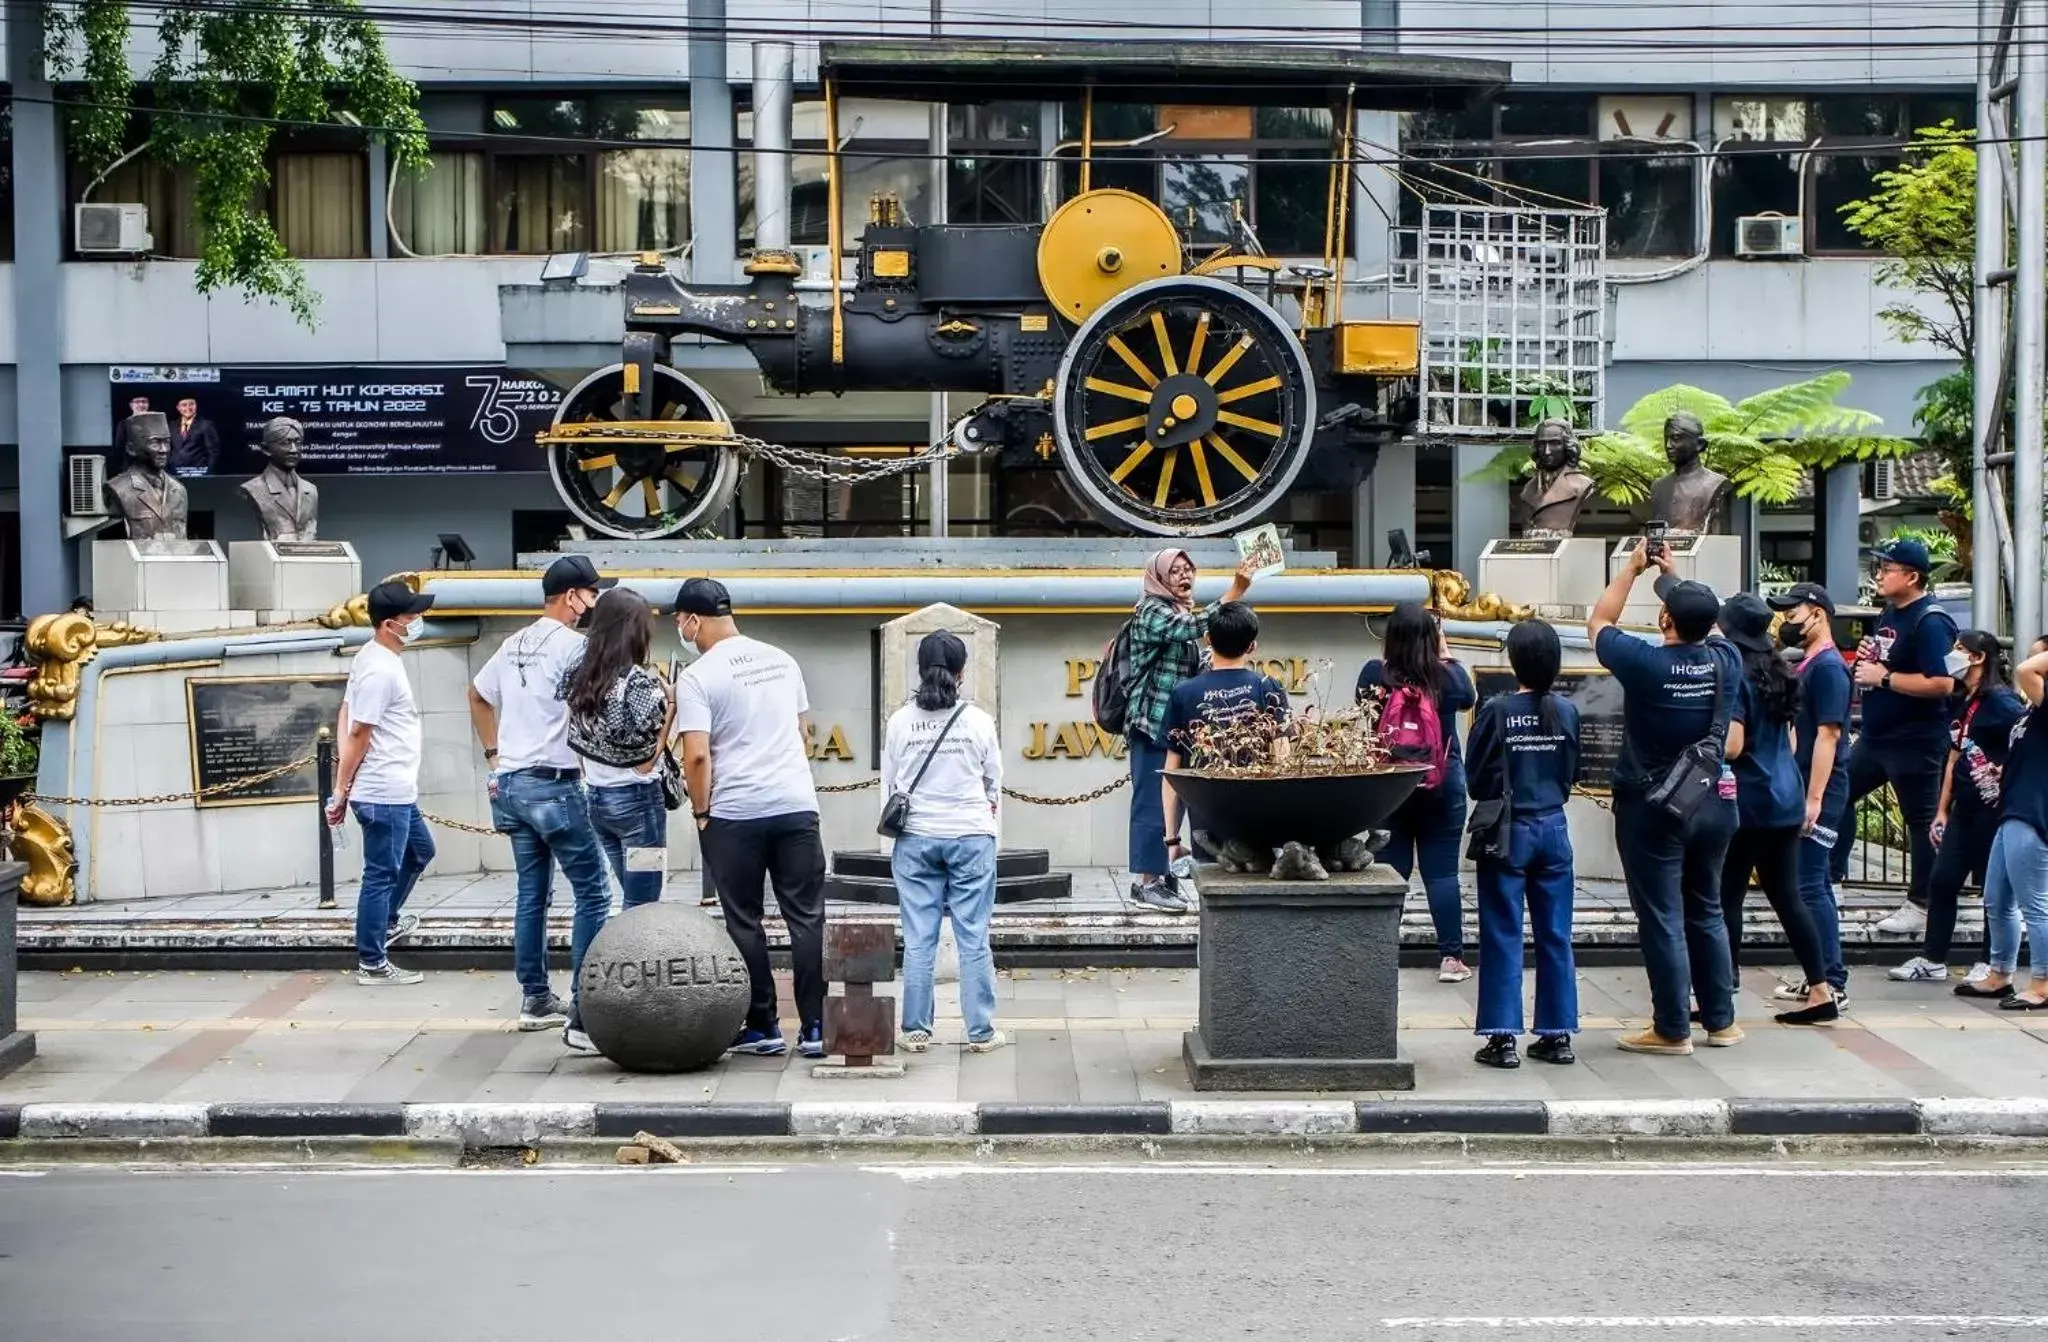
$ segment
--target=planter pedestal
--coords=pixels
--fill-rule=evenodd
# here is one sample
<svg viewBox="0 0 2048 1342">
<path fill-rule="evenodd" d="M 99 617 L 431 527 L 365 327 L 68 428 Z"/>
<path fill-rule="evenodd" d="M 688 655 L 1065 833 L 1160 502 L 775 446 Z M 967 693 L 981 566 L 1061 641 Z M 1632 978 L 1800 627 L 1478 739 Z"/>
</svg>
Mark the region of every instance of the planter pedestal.
<svg viewBox="0 0 2048 1342">
<path fill-rule="evenodd" d="M 16 934 L 19 887 L 27 866 L 14 862 L 0 862 L 0 1077 L 29 1062 L 35 1052 L 35 1036 L 18 1030 L 17 951 Z"/>
<path fill-rule="evenodd" d="M 1232 874 L 1207 865 L 1196 868 L 1195 885 L 1200 898 L 1198 1026 L 1184 1036 L 1183 1054 L 1192 1087 L 1199 1091 L 1296 1090 L 1405 1090 L 1414 1088 L 1414 1065 L 1397 1043 L 1399 929 L 1409 883 L 1384 864 L 1362 872 L 1335 874 L 1327 881 L 1296 881 Z"/>
</svg>

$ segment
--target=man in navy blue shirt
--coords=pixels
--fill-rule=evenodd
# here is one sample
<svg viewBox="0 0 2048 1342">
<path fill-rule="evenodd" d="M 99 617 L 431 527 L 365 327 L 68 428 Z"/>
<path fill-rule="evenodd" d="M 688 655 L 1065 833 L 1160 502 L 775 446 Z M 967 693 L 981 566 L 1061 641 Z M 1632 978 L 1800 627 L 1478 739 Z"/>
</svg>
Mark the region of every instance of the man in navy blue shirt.
<svg viewBox="0 0 2048 1342">
<path fill-rule="evenodd" d="M 1955 623 L 1929 592 L 1931 560 L 1926 546 L 1915 539 L 1897 539 L 1874 547 L 1877 593 L 1886 605 L 1873 634 L 1858 651 L 1852 677 L 1862 696 L 1860 727 L 1850 759 L 1849 805 L 1852 812 L 1858 801 L 1889 783 L 1897 796 L 1911 842 L 1907 903 L 1876 925 L 1879 931 L 1917 937 L 1925 932 L 1928 879 L 1936 857 L 1932 833 L 1948 749 L 1949 699 L 1955 687 L 1945 665 L 1958 633 Z"/>
<path fill-rule="evenodd" d="M 1220 603 L 1211 618 L 1207 636 L 1212 657 L 1210 669 L 1181 682 L 1169 695 L 1164 727 L 1167 769 L 1223 763 L 1243 765 L 1265 761 L 1248 758 L 1218 760 L 1211 757 L 1215 748 L 1202 728 L 1246 727 L 1241 741 L 1234 734 L 1232 743 L 1243 754 L 1253 736 L 1264 742 L 1269 759 L 1271 739 L 1264 729 L 1284 724 L 1288 714 L 1288 695 L 1279 681 L 1247 665 L 1255 647 L 1260 622 L 1250 606 L 1235 601 Z M 1181 807 L 1170 778 L 1161 777 L 1165 840 L 1171 860 L 1179 858 L 1186 849 L 1180 840 Z"/>
<path fill-rule="evenodd" d="M 1771 608 L 1780 612 L 1779 642 L 1799 658 L 1800 700 L 1794 727 L 1796 764 L 1805 787 L 1805 810 L 1798 856 L 1799 892 L 1819 935 L 1828 979 L 1840 1004 L 1846 996 L 1846 970 L 1840 944 L 1839 915 L 1831 878 L 1832 855 L 1846 828 L 1849 803 L 1848 753 L 1842 744 L 1849 719 L 1852 693 L 1850 672 L 1834 641 L 1832 622 L 1836 610 L 1830 593 L 1818 584 L 1804 581 L 1766 600 Z M 1782 1000 L 1803 1001 L 1808 984 L 1790 984 L 1774 994 Z"/>
<path fill-rule="evenodd" d="M 1721 602 L 1704 583 L 1676 580 L 1668 551 L 1654 558 L 1665 575 L 1657 582 L 1659 639 L 1652 641 L 1624 631 L 1616 623 L 1635 583 L 1651 561 L 1640 545 L 1597 602 L 1586 627 L 1598 658 L 1623 689 L 1623 739 L 1612 782 L 1617 846 L 1638 924 L 1639 942 L 1652 989 L 1653 1027 L 1618 1042 L 1627 1051 L 1676 1056 L 1693 1052 L 1688 1000 L 1696 994 L 1709 1046 L 1732 1046 L 1744 1037 L 1735 1020 L 1733 968 L 1719 896 L 1721 869 L 1738 820 L 1732 794 L 1710 800 L 1684 826 L 1646 798 L 1687 748 L 1709 737 L 1718 711 L 1734 712 L 1743 673 L 1733 647 L 1706 641 L 1719 616 Z"/>
</svg>

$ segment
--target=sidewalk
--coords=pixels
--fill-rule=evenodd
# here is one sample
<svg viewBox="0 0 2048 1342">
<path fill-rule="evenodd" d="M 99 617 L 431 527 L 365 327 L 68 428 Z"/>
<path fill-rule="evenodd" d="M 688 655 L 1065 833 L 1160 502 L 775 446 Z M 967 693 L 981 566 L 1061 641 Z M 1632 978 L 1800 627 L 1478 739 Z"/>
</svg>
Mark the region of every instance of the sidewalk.
<svg viewBox="0 0 2048 1342">
<path fill-rule="evenodd" d="M 1194 1023 L 1197 981 L 1193 970 L 1005 970 L 999 981 L 999 1018 L 1013 1045 L 988 1056 L 961 1049 L 955 988 L 940 988 L 939 1043 L 896 1081 L 818 1081 L 799 1057 L 727 1059 L 704 1073 L 659 1077 L 624 1074 L 602 1059 L 567 1054 L 557 1032 L 521 1034 L 511 1028 L 518 998 L 508 973 L 434 972 L 418 988 L 363 988 L 336 972 L 34 972 L 21 975 L 23 1027 L 38 1034 L 38 1057 L 0 1083 L 0 1104 L 197 1102 L 498 1103 L 617 1102 L 746 1104 L 819 1102 L 1103 1104 L 1193 1099 L 1180 1058 L 1181 1034 Z M 1733 1049 L 1701 1049 L 1689 1058 L 1645 1058 L 1615 1049 L 1616 1033 L 1642 1025 L 1648 992 L 1640 969 L 1586 968 L 1579 977 L 1583 1025 L 1577 1066 L 1494 1071 L 1471 1063 L 1475 983 L 1439 985 L 1432 971 L 1402 972 L 1402 1044 L 1417 1063 L 1417 1091 L 1362 1098 L 1637 1101 L 2048 1098 L 2048 1021 L 1957 998 L 1938 985 L 1892 983 L 1875 971 L 1852 973 L 1853 1013 L 1838 1028 L 1796 1030 L 1772 1024 L 1771 971 L 1748 970 L 1738 1004 L 1748 1040 Z"/>
<path fill-rule="evenodd" d="M 18 938 L 25 965 L 70 968 L 65 956 L 132 967 L 118 958 L 186 955 L 185 964 L 238 964 L 241 952 L 316 952 L 335 965 L 352 953 L 355 887 L 343 885 L 334 910 L 317 909 L 317 891 L 310 887 L 20 909 Z M 1035 954 L 1088 963 L 1193 963 L 1197 918 L 1157 913 L 1128 900 L 1126 873 L 1112 867 L 1074 870 L 1072 898 L 996 906 L 991 940 L 1006 963 Z M 492 967 L 509 961 L 515 886 L 511 873 L 425 878 L 407 906 L 423 918 L 409 948 L 427 965 L 468 957 Z M 1841 892 L 1843 941 L 1850 957 L 1893 966 L 1917 952 L 1918 940 L 1878 933 L 1873 926 L 1900 903 L 1897 891 L 1847 887 Z M 1582 880 L 1577 891 L 1574 925 L 1577 946 L 1626 952 L 1635 946 L 1635 919 L 1620 882 Z M 1411 893 L 1403 921 L 1402 942 L 1414 958 L 1428 958 L 1436 943 L 1425 897 L 1418 888 Z M 1759 893 L 1745 906 L 1745 945 L 1782 947 L 1782 931 Z M 831 902 L 830 919 L 896 921 L 894 905 Z M 1982 900 L 1965 897 L 1956 934 L 1964 946 L 1981 939 Z M 695 902 L 701 886 L 697 872 L 673 874 L 663 897 Z M 551 939 L 566 952 L 569 923 L 567 890 L 557 888 Z M 1464 897 L 1467 944 L 1477 942 L 1474 892 L 1468 882 Z M 770 919 L 769 936 L 776 945 L 787 943 L 779 919 Z"/>
</svg>

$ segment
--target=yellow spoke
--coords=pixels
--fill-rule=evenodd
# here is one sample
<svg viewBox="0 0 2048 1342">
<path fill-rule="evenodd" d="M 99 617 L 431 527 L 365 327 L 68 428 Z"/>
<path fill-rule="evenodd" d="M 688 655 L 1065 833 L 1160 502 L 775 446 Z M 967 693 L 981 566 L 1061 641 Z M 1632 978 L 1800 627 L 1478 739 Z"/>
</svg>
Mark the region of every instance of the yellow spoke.
<svg viewBox="0 0 2048 1342">
<path fill-rule="evenodd" d="M 1147 416 L 1140 415 L 1089 428 L 1083 436 L 1086 441 L 1093 442 L 1122 433 L 1145 428 L 1147 423 Z"/>
<path fill-rule="evenodd" d="M 1186 365 L 1186 371 L 1191 374 L 1199 372 L 1201 359 L 1204 353 L 1210 327 L 1211 315 L 1205 311 L 1199 315 L 1189 350 Z"/>
<path fill-rule="evenodd" d="M 1258 473 L 1218 434 L 1212 432 L 1207 437 L 1206 441 L 1224 460 L 1245 477 L 1248 482 L 1256 480 Z"/>
<path fill-rule="evenodd" d="M 1194 468 L 1199 489 L 1205 505 L 1214 506 L 1217 501 L 1217 497 L 1202 444 L 1199 440 L 1191 440 L 1188 445 L 1191 461 Z"/>
<path fill-rule="evenodd" d="M 1084 378 L 1084 389 L 1094 391 L 1143 404 L 1150 404 L 1151 397 L 1149 391 L 1096 377 Z"/>
<path fill-rule="evenodd" d="M 658 482 L 651 478 L 646 478 L 641 481 L 642 494 L 647 516 L 652 517 L 662 513 L 660 492 Z"/>
<path fill-rule="evenodd" d="M 1216 397 L 1219 405 L 1230 404 L 1264 392 L 1275 390 L 1282 385 L 1282 379 L 1276 375 L 1222 392 Z"/>
<path fill-rule="evenodd" d="M 633 483 L 630 479 L 619 482 L 604 498 L 604 506 L 614 509 L 618 507 Z"/>
<path fill-rule="evenodd" d="M 1205 380 L 1213 387 L 1255 344 L 1253 337 L 1247 335 L 1242 337 L 1222 359 L 1205 375 Z"/>
<path fill-rule="evenodd" d="M 1154 507 L 1165 508 L 1175 467 L 1179 458 L 1178 448 L 1170 448 L 1162 466 L 1154 498 Z"/>
<path fill-rule="evenodd" d="M 1154 450 L 1153 444 L 1148 441 L 1139 444 L 1115 470 L 1110 473 L 1110 482 L 1121 485 L 1126 477 L 1148 458 Z"/>
<path fill-rule="evenodd" d="M 1156 311 L 1151 314 L 1151 323 L 1166 375 L 1171 376 L 1177 375 L 1179 371 L 1163 312 Z"/>
<path fill-rule="evenodd" d="M 577 463 L 580 470 L 588 472 L 614 468 L 617 463 L 615 454 L 609 454 L 601 456 L 583 459 Z"/>
<path fill-rule="evenodd" d="M 1227 411 L 1219 411 L 1216 417 L 1218 422 L 1245 429 L 1277 439 L 1281 437 L 1283 432 L 1282 426 L 1273 422 L 1255 419 Z"/>
<path fill-rule="evenodd" d="M 701 473 L 697 480 L 692 480 L 684 473 L 680 467 L 672 466 L 665 472 L 665 477 L 671 484 L 684 491 L 695 491 L 702 478 Z"/>
<path fill-rule="evenodd" d="M 1161 379 L 1129 348 L 1120 335 L 1112 335 L 1107 342 L 1109 348 L 1114 351 L 1148 388 L 1156 387 Z"/>
</svg>

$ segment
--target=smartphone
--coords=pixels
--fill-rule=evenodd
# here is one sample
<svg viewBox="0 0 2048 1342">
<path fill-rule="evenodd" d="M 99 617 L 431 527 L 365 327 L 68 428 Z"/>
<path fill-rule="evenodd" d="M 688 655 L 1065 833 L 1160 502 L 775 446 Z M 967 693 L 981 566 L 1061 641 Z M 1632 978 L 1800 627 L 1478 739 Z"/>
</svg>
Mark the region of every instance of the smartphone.
<svg viewBox="0 0 2048 1342">
<path fill-rule="evenodd" d="M 1668 524 L 1663 520 L 1651 520 L 1645 527 L 1645 553 L 1649 558 L 1654 559 L 1664 554 Z"/>
</svg>

